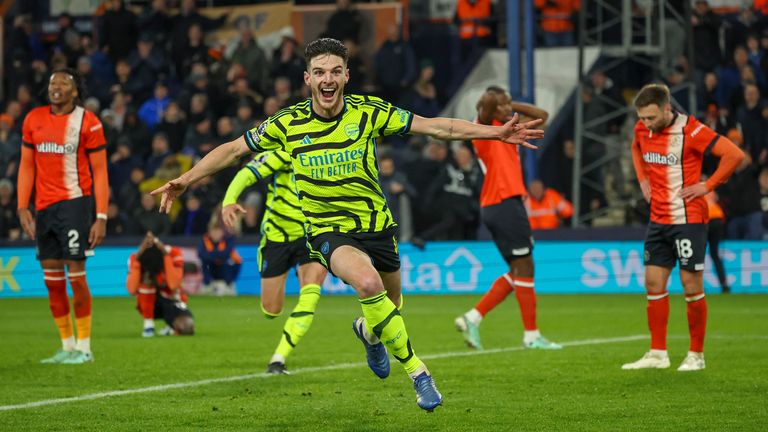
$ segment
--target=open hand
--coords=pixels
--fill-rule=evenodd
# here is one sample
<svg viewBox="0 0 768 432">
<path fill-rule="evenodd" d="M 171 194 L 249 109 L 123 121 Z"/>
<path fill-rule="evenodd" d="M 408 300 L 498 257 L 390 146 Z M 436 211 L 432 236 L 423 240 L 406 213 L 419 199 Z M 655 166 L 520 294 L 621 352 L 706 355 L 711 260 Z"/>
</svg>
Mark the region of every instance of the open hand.
<svg viewBox="0 0 768 432">
<path fill-rule="evenodd" d="M 100 219 L 98 217 L 91 227 L 89 234 L 89 239 L 88 239 L 91 250 L 100 244 L 104 238 L 106 233 L 106 220 Z"/>
<path fill-rule="evenodd" d="M 35 240 L 35 222 L 33 217 L 29 209 L 23 208 L 17 210 L 20 223 L 24 231 L 30 239 Z"/>
<path fill-rule="evenodd" d="M 510 144 L 521 145 L 528 148 L 537 149 L 538 147 L 528 142 L 529 140 L 540 139 L 544 137 L 544 131 L 539 129 L 533 129 L 543 123 L 543 119 L 536 119 L 523 123 L 519 123 L 519 116 L 516 112 L 511 119 L 501 127 L 499 138 L 502 141 Z"/>
<path fill-rule="evenodd" d="M 701 182 L 684 188 L 679 192 L 679 196 L 687 202 L 689 202 L 698 197 L 706 195 L 709 191 L 705 184 Z"/>
<path fill-rule="evenodd" d="M 174 200 L 184 193 L 187 188 L 187 184 L 179 177 L 166 183 L 166 184 L 150 192 L 151 195 L 161 194 L 161 200 L 159 208 L 160 212 L 170 213 L 171 208 Z"/>
<path fill-rule="evenodd" d="M 222 210 L 222 218 L 226 227 L 233 229 L 237 220 L 241 214 L 246 214 L 247 212 L 241 205 L 237 204 L 231 204 L 226 206 Z"/>
</svg>

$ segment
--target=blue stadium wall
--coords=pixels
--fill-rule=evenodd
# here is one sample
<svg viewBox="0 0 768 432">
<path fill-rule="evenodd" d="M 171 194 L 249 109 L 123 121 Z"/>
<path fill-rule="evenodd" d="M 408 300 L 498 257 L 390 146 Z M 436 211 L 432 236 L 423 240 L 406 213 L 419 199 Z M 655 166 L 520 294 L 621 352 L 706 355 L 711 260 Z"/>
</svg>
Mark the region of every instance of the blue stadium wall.
<svg viewBox="0 0 768 432">
<path fill-rule="evenodd" d="M 534 253 L 536 264 L 536 290 L 541 294 L 618 293 L 643 293 L 642 241 L 603 241 L 595 242 L 573 241 L 538 241 Z M 493 281 L 507 268 L 491 241 L 471 242 L 437 242 L 428 244 L 425 251 L 419 251 L 407 243 L 400 246 L 404 292 L 412 294 L 480 294 L 485 292 Z M 768 293 L 768 249 L 765 242 L 725 242 L 721 249 L 730 284 L 734 293 Z M 47 295 L 34 248 L 0 248 L 0 298 L 23 297 L 42 297 Z M 104 246 L 97 249 L 96 256 L 89 258 L 87 267 L 89 284 L 95 296 L 128 296 L 124 285 L 127 269 L 127 259 L 136 247 Z M 238 294 L 258 295 L 260 291 L 259 276 L 255 266 L 257 246 L 242 245 L 238 247 L 245 263 L 237 283 Z M 326 294 L 353 294 L 351 288 L 330 275 L 323 287 Z M 708 256 L 704 278 L 706 290 L 711 293 L 719 292 L 719 285 Z M 288 280 L 287 294 L 298 293 L 298 282 L 293 271 Z M 674 293 L 682 292 L 676 270 L 671 277 L 670 291 Z"/>
</svg>

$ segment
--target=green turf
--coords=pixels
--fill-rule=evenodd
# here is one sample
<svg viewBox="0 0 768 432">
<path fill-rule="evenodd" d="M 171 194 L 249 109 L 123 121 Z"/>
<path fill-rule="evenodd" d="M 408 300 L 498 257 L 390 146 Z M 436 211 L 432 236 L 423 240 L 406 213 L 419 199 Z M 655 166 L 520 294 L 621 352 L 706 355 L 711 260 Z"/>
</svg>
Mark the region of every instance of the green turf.
<svg viewBox="0 0 768 432">
<path fill-rule="evenodd" d="M 269 322 L 261 317 L 257 298 L 192 298 L 190 305 L 197 318 L 197 336 L 141 339 L 141 321 L 130 298 L 94 300 L 94 364 L 73 366 L 40 365 L 39 360 L 52 354 L 59 345 L 45 299 L 2 300 L 0 306 L 3 328 L 3 348 L 0 352 L 0 406 L 160 385 L 253 374 L 258 376 L 234 381 L 11 410 L 0 411 L 0 430 L 154 430 L 171 431 L 202 430 L 346 431 L 469 430 L 485 431 L 506 430 L 634 430 L 763 430 L 768 422 L 768 296 L 711 296 L 706 371 L 686 374 L 675 370 L 688 348 L 684 301 L 677 295 L 671 303 L 670 350 L 673 367 L 662 371 L 621 371 L 620 364 L 638 359 L 647 348 L 648 339 L 566 347 L 561 352 L 519 351 L 522 331 L 516 303 L 512 297 L 485 320 L 481 329 L 486 350 L 516 347 L 512 350 L 426 360 L 446 401 L 431 415 L 417 408 L 411 384 L 395 361 L 391 377 L 380 381 L 364 365 L 364 351 L 349 327 L 361 310 L 352 297 L 324 297 L 320 302 L 314 325 L 288 362 L 294 376 L 261 377 L 279 337 L 284 317 Z M 540 296 L 540 324 L 546 336 L 559 342 L 646 335 L 645 302 L 642 296 Z M 452 325 L 453 318 L 472 304 L 478 297 L 458 296 L 408 296 L 403 312 L 415 350 L 424 357 L 444 353 L 470 354 Z M 286 308 L 291 308 L 296 298 L 289 298 Z M 350 367 L 328 368 L 350 362 Z"/>
</svg>

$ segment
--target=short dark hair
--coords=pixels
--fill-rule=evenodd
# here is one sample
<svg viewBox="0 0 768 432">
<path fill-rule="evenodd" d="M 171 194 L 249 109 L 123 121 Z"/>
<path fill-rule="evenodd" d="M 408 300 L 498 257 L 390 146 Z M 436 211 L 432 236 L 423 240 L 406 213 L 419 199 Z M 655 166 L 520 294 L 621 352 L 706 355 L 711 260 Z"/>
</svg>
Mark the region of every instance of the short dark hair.
<svg viewBox="0 0 768 432">
<path fill-rule="evenodd" d="M 83 79 L 79 73 L 74 69 L 67 67 L 63 68 L 58 68 L 52 71 L 48 82 L 55 74 L 60 73 L 70 75 L 72 78 L 76 87 L 79 96 L 75 100 L 76 105 L 82 105 L 82 101 L 83 101 L 87 98 L 87 94 L 85 84 Z"/>
<path fill-rule="evenodd" d="M 339 40 L 331 38 L 320 38 L 309 43 L 305 49 L 305 59 L 307 67 L 309 70 L 311 58 L 312 59 L 318 56 L 326 54 L 335 55 L 342 58 L 345 65 L 347 64 L 348 58 L 348 51 L 345 45 Z"/>
<path fill-rule="evenodd" d="M 663 84 L 648 84 L 641 89 L 634 99 L 634 104 L 635 108 L 642 108 L 654 104 L 658 105 L 660 107 L 664 107 L 670 103 L 670 92 L 668 87 Z"/>
<path fill-rule="evenodd" d="M 486 88 L 486 92 L 490 92 L 499 94 L 503 94 L 507 91 L 503 88 L 499 86 L 495 85 L 492 85 Z"/>
</svg>

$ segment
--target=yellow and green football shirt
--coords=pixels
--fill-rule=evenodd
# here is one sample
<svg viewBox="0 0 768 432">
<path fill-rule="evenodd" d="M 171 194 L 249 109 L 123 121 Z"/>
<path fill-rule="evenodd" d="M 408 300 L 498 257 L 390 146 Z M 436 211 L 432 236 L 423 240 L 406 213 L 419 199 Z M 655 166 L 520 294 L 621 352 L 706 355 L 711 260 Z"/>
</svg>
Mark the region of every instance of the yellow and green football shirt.
<svg viewBox="0 0 768 432">
<path fill-rule="evenodd" d="M 396 107 L 380 98 L 369 96 L 345 95 L 343 111 L 333 118 L 322 118 L 312 111 L 310 99 L 277 112 L 260 126 L 245 133 L 245 141 L 253 152 L 280 151 L 289 154 L 301 208 L 308 222 L 306 235 L 313 237 L 326 232 L 357 233 L 377 232 L 396 226 L 379 183 L 376 143 L 378 137 L 409 133 L 413 117 L 412 113 Z"/>
<path fill-rule="evenodd" d="M 274 242 L 289 242 L 305 237 L 304 225 L 306 221 L 301 209 L 296 191 L 294 174 L 291 169 L 290 158 L 288 154 L 274 151 L 270 151 L 258 155 L 242 169 L 237 174 L 231 182 L 226 192 L 223 202 L 223 206 L 235 204 L 240 194 L 248 187 L 259 181 L 271 178 L 267 191 L 266 208 L 261 227 L 262 238 Z"/>
</svg>

